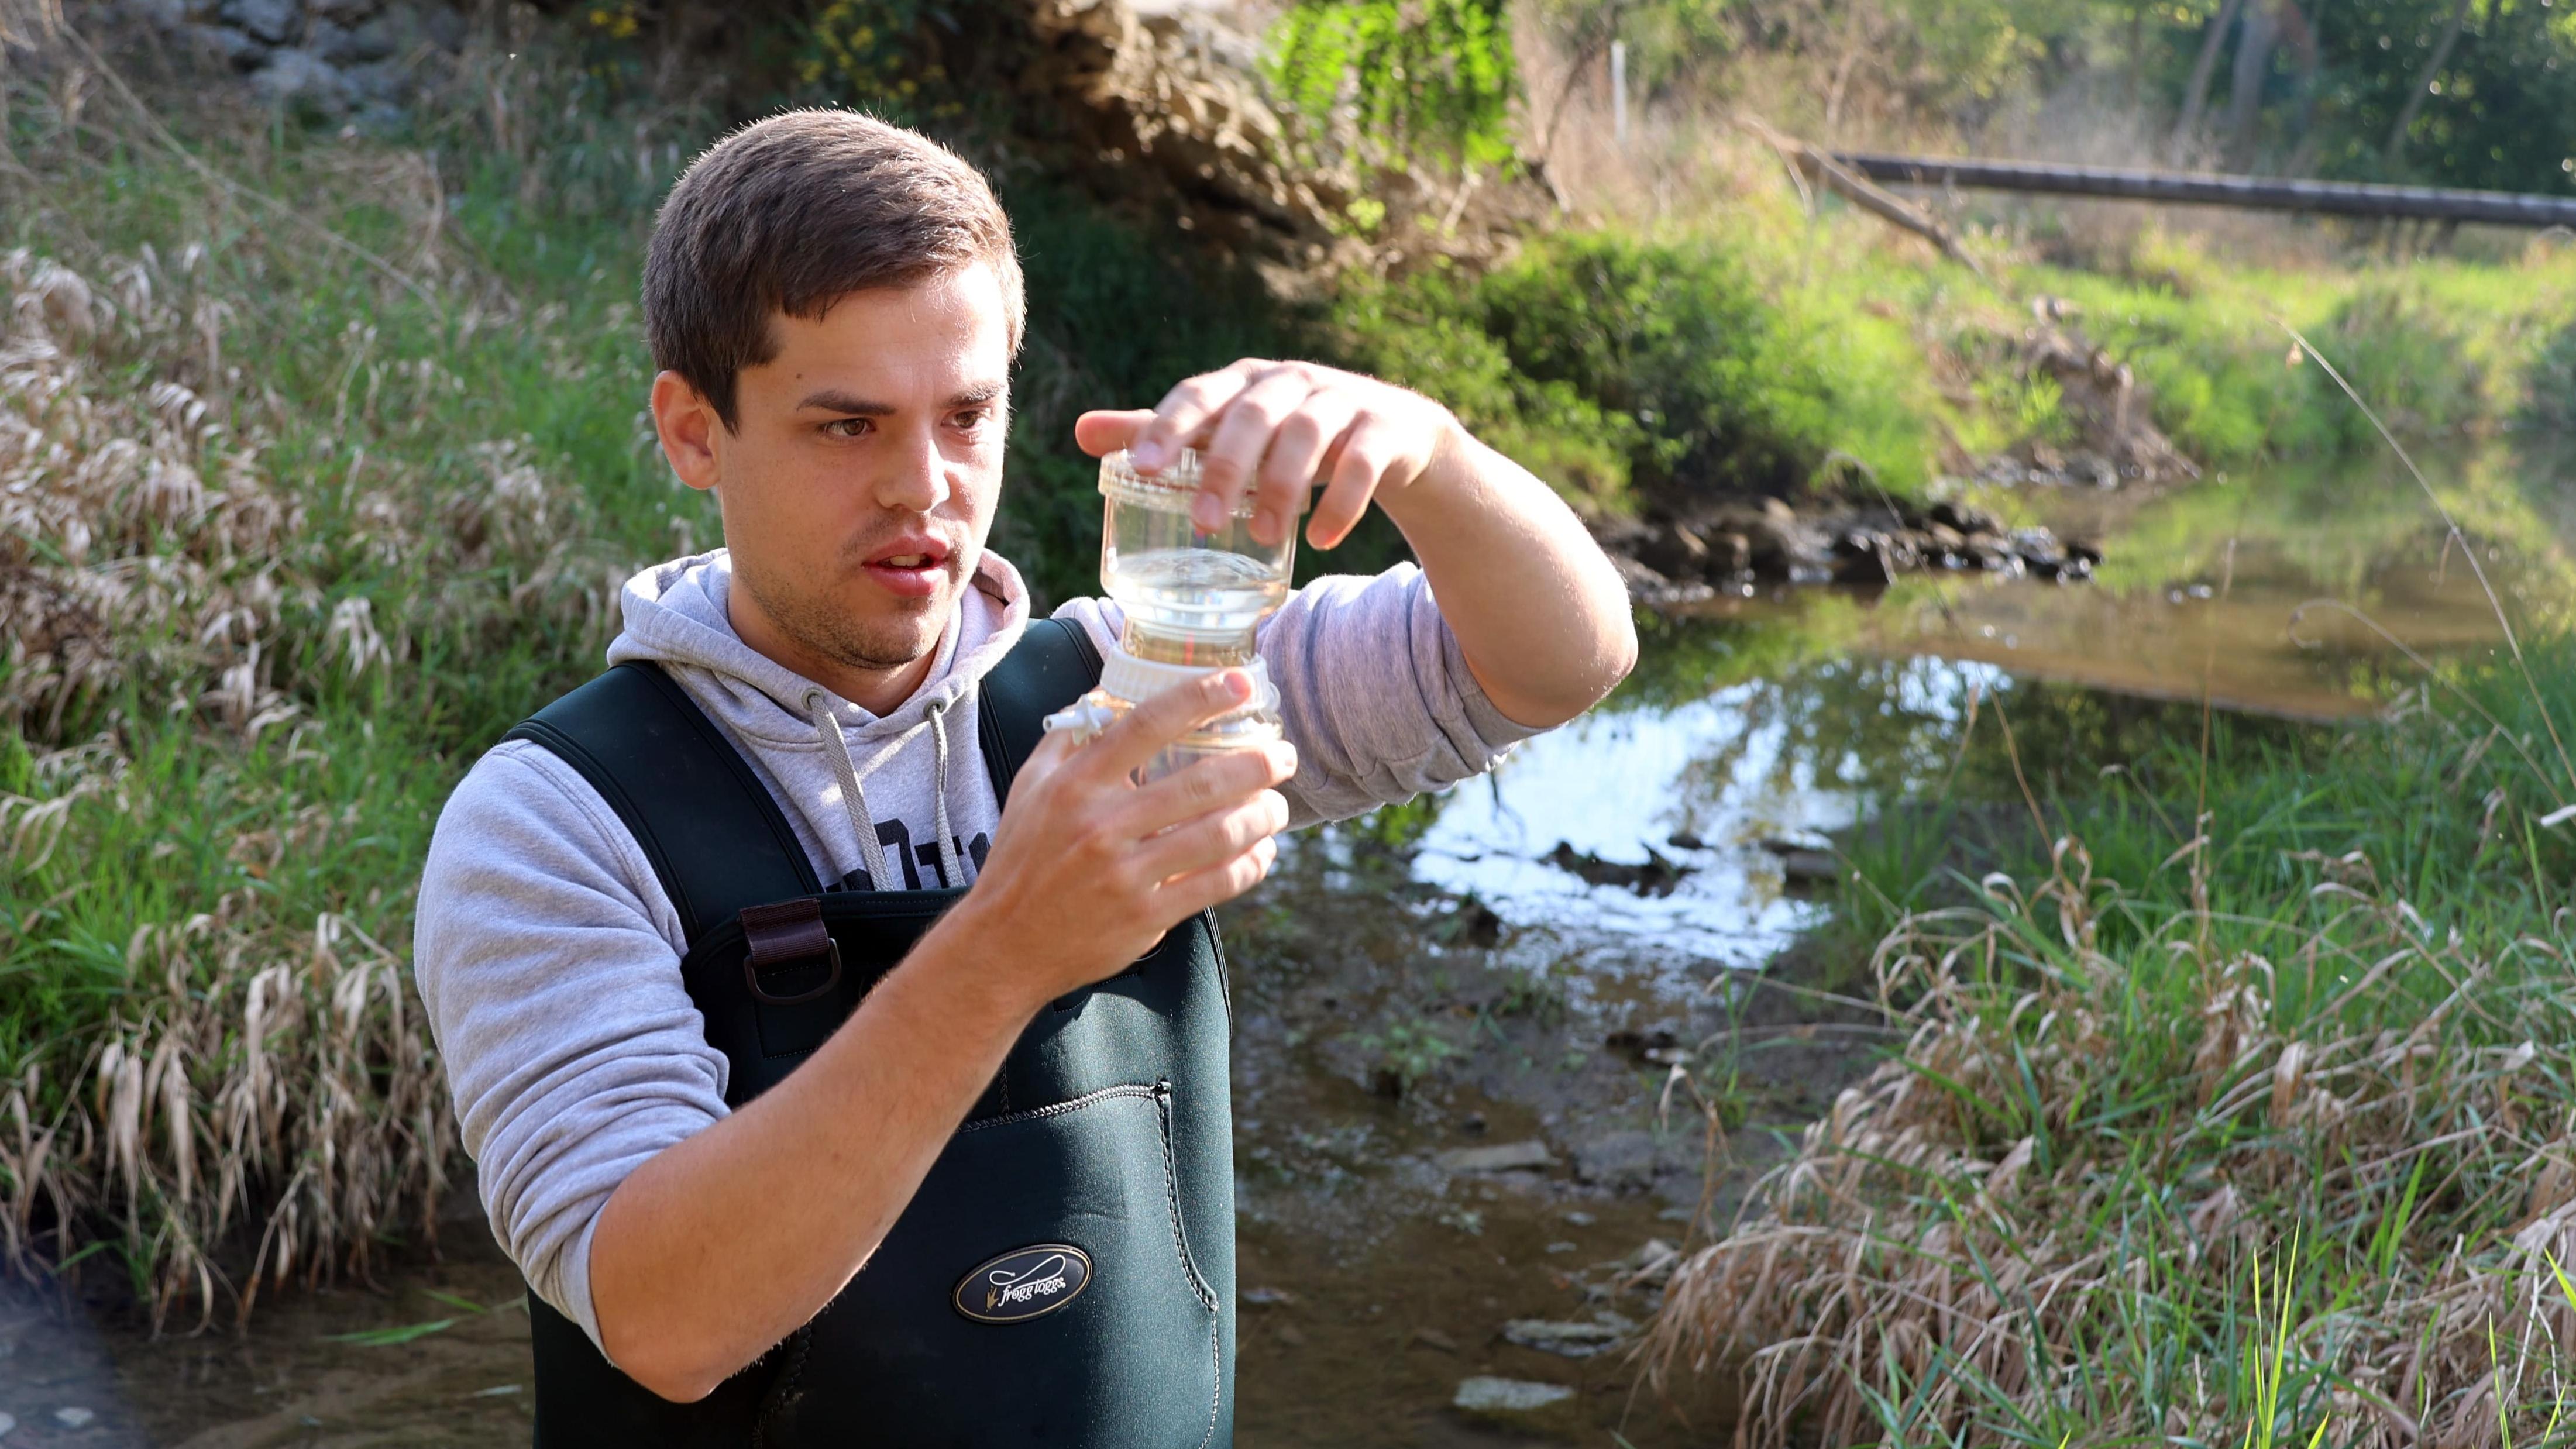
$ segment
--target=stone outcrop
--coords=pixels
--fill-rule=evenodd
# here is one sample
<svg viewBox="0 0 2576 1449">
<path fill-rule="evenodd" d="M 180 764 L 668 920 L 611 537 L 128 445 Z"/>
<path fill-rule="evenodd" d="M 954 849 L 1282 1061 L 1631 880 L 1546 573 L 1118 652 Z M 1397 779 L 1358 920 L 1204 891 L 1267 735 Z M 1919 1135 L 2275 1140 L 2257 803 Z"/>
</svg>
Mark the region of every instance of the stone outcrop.
<svg viewBox="0 0 2576 1449">
<path fill-rule="evenodd" d="M 424 75 L 463 49 L 469 28 L 461 10 L 440 0 L 124 0 L 118 8 L 153 27 L 172 43 L 193 47 L 220 60 L 269 101 L 334 119 L 389 120 L 395 118 Z"/>
<path fill-rule="evenodd" d="M 1017 84 L 1071 140 L 1096 183 L 1172 205 L 1180 225 L 1217 246 L 1314 276 L 1351 264 L 1394 269 L 1433 253 L 1488 262 L 1553 208 L 1545 189 L 1529 178 L 1478 181 L 1383 168 L 1365 178 L 1301 152 L 1292 122 L 1272 107 L 1260 78 L 1259 39 L 1232 0 L 1025 0 L 1038 54 L 1018 73 Z M 1374 230 L 1355 227 L 1350 206 L 1363 195 L 1384 214 Z"/>
<path fill-rule="evenodd" d="M 1132 5 L 1123 0 L 1031 0 L 1028 20 L 1042 49 L 1018 80 L 1023 91 L 1056 99 L 1076 144 L 1087 148 L 1098 165 L 1138 168 L 1159 180 L 1180 204 L 1181 224 L 1213 241 L 1322 262 L 1340 243 L 1337 221 L 1353 196 L 1349 180 L 1294 165 L 1288 128 L 1260 91 L 1255 37 L 1234 25 L 1216 7 L 1194 4 Z"/>
</svg>

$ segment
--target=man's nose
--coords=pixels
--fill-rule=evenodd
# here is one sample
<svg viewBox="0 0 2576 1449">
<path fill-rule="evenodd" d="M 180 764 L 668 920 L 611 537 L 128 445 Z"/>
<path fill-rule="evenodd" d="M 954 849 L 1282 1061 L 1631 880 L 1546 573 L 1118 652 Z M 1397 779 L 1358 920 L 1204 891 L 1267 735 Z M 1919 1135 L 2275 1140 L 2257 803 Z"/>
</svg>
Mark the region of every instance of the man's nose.
<svg viewBox="0 0 2576 1449">
<path fill-rule="evenodd" d="M 896 465 L 878 487 L 879 502 L 886 507 L 927 514 L 945 502 L 952 492 L 946 471 L 946 465 L 932 428 L 910 430 Z"/>
</svg>

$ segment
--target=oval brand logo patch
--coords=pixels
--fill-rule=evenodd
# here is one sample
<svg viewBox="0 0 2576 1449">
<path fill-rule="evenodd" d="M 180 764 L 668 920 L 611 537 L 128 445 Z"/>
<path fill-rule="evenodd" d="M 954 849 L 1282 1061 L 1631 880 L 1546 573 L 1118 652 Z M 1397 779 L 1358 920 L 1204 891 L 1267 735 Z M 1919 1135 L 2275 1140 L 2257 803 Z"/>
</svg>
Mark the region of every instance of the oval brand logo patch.
<svg viewBox="0 0 2576 1449">
<path fill-rule="evenodd" d="M 967 1318 L 986 1323 L 1014 1323 L 1036 1319 L 1066 1306 L 1086 1288 L 1092 1275 L 1092 1262 L 1081 1249 L 1065 1244 L 1041 1244 L 1012 1251 L 976 1267 L 959 1282 L 953 1296 L 954 1306 Z"/>
</svg>

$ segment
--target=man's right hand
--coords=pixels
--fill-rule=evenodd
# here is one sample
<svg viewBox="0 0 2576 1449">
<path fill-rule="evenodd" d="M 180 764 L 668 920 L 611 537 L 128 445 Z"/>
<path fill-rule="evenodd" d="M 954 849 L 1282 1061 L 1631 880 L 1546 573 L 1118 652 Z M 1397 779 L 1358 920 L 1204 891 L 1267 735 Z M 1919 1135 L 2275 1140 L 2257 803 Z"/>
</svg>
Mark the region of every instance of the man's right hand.
<svg viewBox="0 0 2576 1449">
<path fill-rule="evenodd" d="M 1274 837 L 1289 821 L 1288 802 L 1275 788 L 1296 773 L 1296 749 L 1282 741 L 1212 757 L 1140 787 L 1131 777 L 1163 749 L 1205 723 L 1244 706 L 1253 686 L 1244 671 L 1226 670 L 1186 683 L 1144 702 L 1087 744 L 1051 733 L 1020 770 L 975 886 L 937 929 L 940 934 L 961 933 L 982 946 L 973 955 L 1026 985 L 1031 1008 L 1116 973 L 1152 948 L 1169 928 L 1202 909 L 1241 894 L 1264 878 L 1276 855 Z"/>
</svg>

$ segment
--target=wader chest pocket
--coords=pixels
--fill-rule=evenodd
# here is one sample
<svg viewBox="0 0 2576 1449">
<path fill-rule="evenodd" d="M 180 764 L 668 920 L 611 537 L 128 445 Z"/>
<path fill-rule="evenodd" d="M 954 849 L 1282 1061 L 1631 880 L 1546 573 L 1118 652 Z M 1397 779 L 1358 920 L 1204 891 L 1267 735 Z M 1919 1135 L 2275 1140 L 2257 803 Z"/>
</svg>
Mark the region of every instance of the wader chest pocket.
<svg viewBox="0 0 2576 1449">
<path fill-rule="evenodd" d="M 1115 1086 L 1068 1101 L 969 1124 L 947 1146 L 912 1203 L 868 1264 L 795 1344 L 767 1425 L 789 1442 L 919 1446 L 1051 1445 L 1098 1449 L 1199 1449 L 1215 1440 L 1218 1423 L 1220 1328 L 1215 1301 L 1190 1253 L 1170 1132 L 1171 1087 L 1160 1083 Z M 1013 1321 L 976 1321 L 957 1308 L 961 1279 L 1023 1249 L 1078 1248 L 1089 1272 L 1059 1309 Z"/>
</svg>

